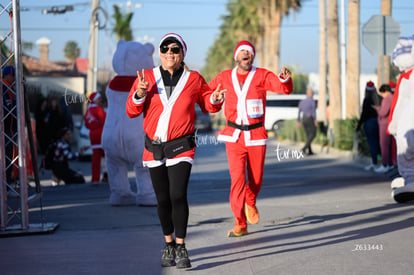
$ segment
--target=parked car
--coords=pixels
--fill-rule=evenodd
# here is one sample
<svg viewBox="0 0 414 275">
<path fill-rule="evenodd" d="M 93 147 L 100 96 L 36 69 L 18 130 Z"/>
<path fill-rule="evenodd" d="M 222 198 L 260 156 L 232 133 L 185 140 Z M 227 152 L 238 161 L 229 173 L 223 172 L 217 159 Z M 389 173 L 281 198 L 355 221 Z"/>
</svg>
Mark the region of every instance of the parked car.
<svg viewBox="0 0 414 275">
<path fill-rule="evenodd" d="M 204 132 L 211 132 L 212 130 L 212 121 L 209 113 L 203 113 L 200 107 L 196 103 L 195 108 L 196 114 L 196 118 L 194 126 L 197 131 Z"/>
<path fill-rule="evenodd" d="M 292 94 L 288 95 L 274 94 L 268 94 L 266 101 L 265 127 L 266 130 L 275 132 L 276 135 L 278 131 L 283 125 L 283 121 L 288 120 L 297 119 L 298 115 L 298 107 L 299 103 L 302 99 L 306 98 L 306 94 Z M 317 103 L 317 97 L 315 94 L 314 98 Z"/>
</svg>

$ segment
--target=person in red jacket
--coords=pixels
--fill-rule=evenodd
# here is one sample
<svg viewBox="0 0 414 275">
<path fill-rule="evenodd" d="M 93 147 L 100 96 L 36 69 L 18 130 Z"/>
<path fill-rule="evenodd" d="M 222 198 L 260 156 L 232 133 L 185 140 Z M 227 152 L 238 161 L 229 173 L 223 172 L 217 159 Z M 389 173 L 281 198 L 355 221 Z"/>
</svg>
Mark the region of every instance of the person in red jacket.
<svg viewBox="0 0 414 275">
<path fill-rule="evenodd" d="M 104 124 L 106 117 L 106 113 L 102 105 L 102 98 L 100 93 L 95 92 L 90 95 L 89 100 L 89 105 L 86 112 L 84 116 L 85 126 L 90 130 L 89 134 L 92 150 L 92 184 L 99 184 L 100 180 L 101 168 L 101 160 L 104 156 L 104 151 L 102 148 L 101 140 Z"/>
<path fill-rule="evenodd" d="M 247 221 L 252 224 L 257 224 L 259 220 L 259 213 L 256 206 L 256 198 L 261 188 L 262 182 L 266 147 L 267 133 L 264 127 L 266 96 L 267 91 L 290 95 L 293 89 L 290 71 L 286 68 L 282 68 L 279 76 L 265 69 L 253 67 L 255 48 L 249 41 L 240 41 L 234 50 L 234 59 L 238 65 L 233 69 L 220 72 L 209 84 L 210 88 L 214 90 L 221 85 L 226 91 L 226 101 L 224 112 L 227 122 L 225 128 L 218 134 L 218 141 L 225 141 L 231 179 L 230 205 L 235 218 L 235 227 L 227 232 L 228 237 L 236 237 L 247 234 Z M 246 168 L 248 181 L 246 184 Z"/>
<path fill-rule="evenodd" d="M 162 267 L 173 266 L 180 268 L 187 268 L 192 266 L 184 242 L 186 236 L 189 212 L 187 197 L 187 190 L 190 174 L 195 152 L 195 135 L 194 131 L 195 113 L 195 103 L 197 103 L 204 112 L 218 112 L 221 108 L 224 99 L 223 92 L 219 87 L 213 92 L 204 79 L 198 72 L 189 70 L 184 63 L 187 47 L 182 37 L 174 33 L 169 33 L 161 39 L 159 46 L 161 66 L 138 73 L 138 77 L 132 86 L 126 104 L 126 109 L 128 117 L 136 117 L 143 114 L 143 125 L 146 136 L 143 158 L 143 164 L 149 168 L 151 178 L 157 200 L 158 214 L 165 240 L 165 244 L 161 261 Z"/>
</svg>

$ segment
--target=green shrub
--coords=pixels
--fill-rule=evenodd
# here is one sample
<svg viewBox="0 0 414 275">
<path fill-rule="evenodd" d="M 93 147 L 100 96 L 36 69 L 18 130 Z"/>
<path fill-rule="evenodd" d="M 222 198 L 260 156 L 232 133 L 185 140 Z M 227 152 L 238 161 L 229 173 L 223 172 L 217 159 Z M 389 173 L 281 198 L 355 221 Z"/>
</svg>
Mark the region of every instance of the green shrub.
<svg viewBox="0 0 414 275">
<path fill-rule="evenodd" d="M 355 131 L 356 125 L 356 123 L 354 119 L 350 119 L 340 120 L 339 119 L 334 121 L 333 133 L 334 133 L 333 147 L 342 150 L 352 150 Z"/>
<path fill-rule="evenodd" d="M 357 117 L 352 119 L 338 120 L 334 120 L 334 126 L 332 130 L 333 134 L 332 138 L 328 137 L 329 128 L 322 122 L 318 122 L 317 134 L 313 142 L 324 146 L 328 145 L 341 150 L 352 150 L 356 125 L 357 125 L 358 121 Z M 297 120 L 285 120 L 283 126 L 279 130 L 277 134 L 277 138 L 283 140 L 289 140 L 295 142 L 306 142 L 306 135 L 303 127 L 297 127 Z M 358 152 L 363 155 L 369 155 L 369 149 L 364 131 L 361 129 L 358 133 L 359 138 L 358 145 Z"/>
</svg>

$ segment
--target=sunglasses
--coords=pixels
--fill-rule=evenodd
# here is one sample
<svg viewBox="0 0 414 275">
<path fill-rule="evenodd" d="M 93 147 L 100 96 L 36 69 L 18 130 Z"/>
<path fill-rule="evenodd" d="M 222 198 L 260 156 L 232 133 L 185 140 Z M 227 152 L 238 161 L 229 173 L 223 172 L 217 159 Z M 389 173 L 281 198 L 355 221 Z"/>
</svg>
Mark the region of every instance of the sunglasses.
<svg viewBox="0 0 414 275">
<path fill-rule="evenodd" d="M 160 47 L 160 52 L 164 54 L 168 52 L 169 48 L 174 54 L 179 54 L 181 50 L 181 48 L 177 46 L 171 47 L 165 46 L 165 45 Z"/>
</svg>

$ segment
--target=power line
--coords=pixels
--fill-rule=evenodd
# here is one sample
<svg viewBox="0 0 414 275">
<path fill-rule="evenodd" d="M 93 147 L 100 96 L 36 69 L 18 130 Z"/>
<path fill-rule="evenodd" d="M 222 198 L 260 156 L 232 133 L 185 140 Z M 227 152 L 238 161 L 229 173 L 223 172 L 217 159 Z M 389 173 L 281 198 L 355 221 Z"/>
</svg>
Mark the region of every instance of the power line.
<svg viewBox="0 0 414 275">
<path fill-rule="evenodd" d="M 216 1 L 210 0 L 196 1 L 192 0 L 184 1 L 155 1 L 151 0 L 149 1 L 138 1 L 141 3 L 147 5 L 155 4 L 172 5 L 220 5 L 227 4 L 228 1 L 226 0 L 221 0 L 223 1 L 218 0 Z M 119 2 L 115 0 L 111 1 L 109 2 Z"/>
<path fill-rule="evenodd" d="M 169 28 L 185 30 L 198 29 L 202 30 L 203 29 L 215 29 L 220 28 L 221 24 L 216 26 L 155 26 L 132 28 L 132 30 L 160 30 L 164 29 Z M 89 28 L 64 28 L 42 27 L 28 27 L 26 28 L 20 28 L 24 31 L 89 31 Z M 314 23 L 310 24 L 287 24 L 282 26 L 282 28 L 318 28 L 320 24 Z M 414 20 L 409 20 L 405 21 L 398 21 L 399 24 L 410 24 L 414 23 Z M 362 26 L 364 23 L 359 24 Z M 108 29 L 112 31 L 112 28 Z"/>
</svg>

